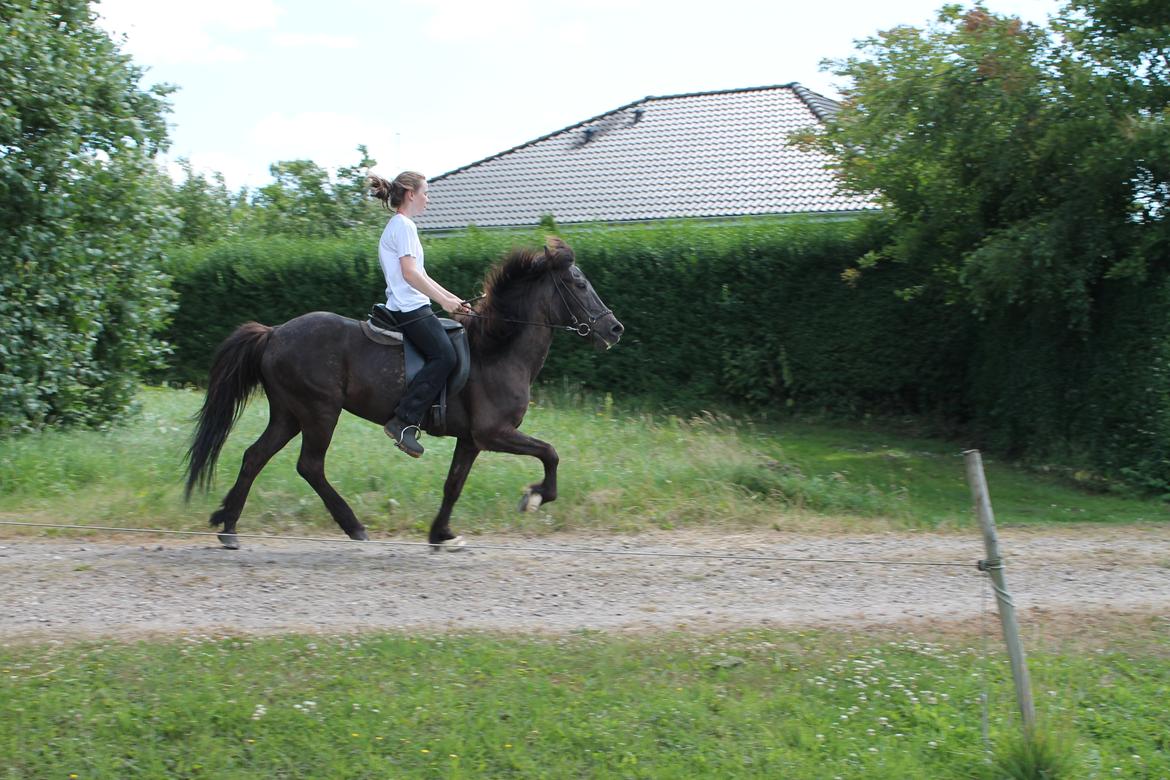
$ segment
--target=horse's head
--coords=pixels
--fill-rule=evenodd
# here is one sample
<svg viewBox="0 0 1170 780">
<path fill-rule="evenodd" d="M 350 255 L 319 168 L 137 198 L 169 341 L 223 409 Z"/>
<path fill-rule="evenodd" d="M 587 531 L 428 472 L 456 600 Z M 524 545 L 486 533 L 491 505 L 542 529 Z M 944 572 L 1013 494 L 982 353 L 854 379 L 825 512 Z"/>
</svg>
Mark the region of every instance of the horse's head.
<svg viewBox="0 0 1170 780">
<path fill-rule="evenodd" d="M 618 342 L 624 330 L 623 326 L 600 298 L 585 275 L 576 264 L 572 250 L 560 239 L 554 237 L 548 239 L 544 250 L 545 258 L 558 295 L 553 298 L 554 314 L 567 326 L 574 327 L 581 336 L 591 336 L 599 347 L 610 348 Z"/>
</svg>

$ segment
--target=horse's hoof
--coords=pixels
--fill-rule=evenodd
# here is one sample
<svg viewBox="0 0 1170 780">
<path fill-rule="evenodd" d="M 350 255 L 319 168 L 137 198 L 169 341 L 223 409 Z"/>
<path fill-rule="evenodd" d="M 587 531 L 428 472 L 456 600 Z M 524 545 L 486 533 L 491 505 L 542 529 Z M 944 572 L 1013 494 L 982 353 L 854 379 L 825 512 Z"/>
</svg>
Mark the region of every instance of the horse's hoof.
<svg viewBox="0 0 1170 780">
<path fill-rule="evenodd" d="M 351 539 L 357 541 L 369 541 L 369 536 L 365 529 L 361 529 L 350 536 Z"/>
<path fill-rule="evenodd" d="M 528 512 L 534 512 L 539 509 L 543 501 L 541 494 L 531 489 L 527 489 L 521 498 L 518 509 L 521 513 Z"/>
<path fill-rule="evenodd" d="M 217 537 L 225 549 L 234 550 L 240 549 L 238 537 L 235 533 L 218 533 Z"/>
<path fill-rule="evenodd" d="M 460 535 L 451 539 L 436 543 L 431 543 L 430 548 L 432 553 L 443 552 L 459 552 L 466 549 L 466 540 Z"/>
</svg>

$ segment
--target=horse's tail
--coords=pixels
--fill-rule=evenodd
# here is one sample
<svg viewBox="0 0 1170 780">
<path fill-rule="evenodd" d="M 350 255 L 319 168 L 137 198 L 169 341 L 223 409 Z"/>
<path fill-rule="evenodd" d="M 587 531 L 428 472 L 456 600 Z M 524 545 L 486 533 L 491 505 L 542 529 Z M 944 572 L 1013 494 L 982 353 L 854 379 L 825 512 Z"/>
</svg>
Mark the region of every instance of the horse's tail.
<svg viewBox="0 0 1170 780">
<path fill-rule="evenodd" d="M 232 428 L 261 379 L 261 359 L 273 329 L 256 322 L 247 322 L 239 327 L 220 345 L 213 358 L 206 397 L 197 418 L 197 427 L 190 447 L 186 455 L 187 474 L 184 498 L 188 500 L 197 483 L 204 491 L 210 487 L 220 452 Z"/>
</svg>

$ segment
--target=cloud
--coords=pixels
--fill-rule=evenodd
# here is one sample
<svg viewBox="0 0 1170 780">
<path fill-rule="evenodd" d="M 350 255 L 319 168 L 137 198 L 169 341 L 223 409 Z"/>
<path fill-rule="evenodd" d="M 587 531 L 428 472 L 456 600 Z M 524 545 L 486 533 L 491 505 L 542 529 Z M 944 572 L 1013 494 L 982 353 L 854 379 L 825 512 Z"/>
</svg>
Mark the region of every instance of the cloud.
<svg viewBox="0 0 1170 780">
<path fill-rule="evenodd" d="M 360 42 L 356 37 L 345 35 L 286 33 L 272 35 L 272 41 L 275 45 L 286 48 L 304 48 L 342 50 L 355 49 L 359 48 Z"/>
<path fill-rule="evenodd" d="M 96 7 L 101 25 L 112 34 L 126 36 L 124 50 L 145 64 L 206 63 L 244 60 L 249 56 L 245 50 L 221 39 L 225 35 L 250 32 L 275 27 L 283 9 L 273 0 L 202 0 L 198 2 L 161 2 L 157 0 L 102 0 Z"/>
<path fill-rule="evenodd" d="M 540 0 L 494 0 L 490 3 L 479 0 L 418 0 L 417 4 L 430 12 L 425 29 L 428 38 L 436 42 L 446 43 L 491 41 L 495 45 L 508 45 L 525 40 L 536 44 L 535 36 L 550 13 L 556 11 Z"/>
<path fill-rule="evenodd" d="M 395 143 L 395 128 L 360 115 L 325 111 L 290 113 L 272 113 L 259 120 L 248 134 L 252 146 L 263 150 L 265 170 L 268 164 L 283 160 L 308 159 L 327 169 L 356 163 L 358 159 L 357 146 L 365 143 L 371 150 L 388 149 Z"/>
<path fill-rule="evenodd" d="M 205 142 L 175 143 L 162 161 L 176 181 L 183 177 L 176 161 L 182 157 L 189 159 L 194 170 L 210 179 L 213 172 L 223 173 L 228 189 L 235 191 L 242 187 L 255 189 L 271 182 L 270 165 L 281 161 L 310 160 L 334 174 L 339 167 L 355 165 L 360 159 L 357 149 L 359 144 L 366 145 L 375 159 L 392 164 L 399 141 L 395 129 L 362 116 L 338 112 L 302 112 L 298 113 L 271 113 L 236 135 L 231 150 L 209 150 Z"/>
<path fill-rule="evenodd" d="M 271 177 L 268 170 L 269 161 L 262 161 L 253 156 L 238 152 L 210 152 L 188 149 L 181 151 L 173 149 L 159 157 L 157 161 L 161 168 L 176 184 L 185 180 L 185 173 L 182 169 L 179 162 L 181 158 L 187 159 L 194 173 L 202 176 L 209 182 L 214 183 L 216 174 L 222 175 L 226 186 L 230 192 L 236 192 L 243 188 L 255 189 L 271 182 Z"/>
</svg>

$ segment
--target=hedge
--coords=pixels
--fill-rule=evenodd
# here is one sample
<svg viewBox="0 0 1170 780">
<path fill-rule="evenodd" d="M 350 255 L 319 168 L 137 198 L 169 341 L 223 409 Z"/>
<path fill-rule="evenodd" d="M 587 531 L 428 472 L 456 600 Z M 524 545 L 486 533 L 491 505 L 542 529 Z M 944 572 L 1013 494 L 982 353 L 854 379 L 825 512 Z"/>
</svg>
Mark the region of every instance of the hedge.
<svg viewBox="0 0 1170 780">
<path fill-rule="evenodd" d="M 647 395 L 678 409 L 718 401 L 768 406 L 862 410 L 919 411 L 936 405 L 937 394 L 921 392 L 924 377 L 935 383 L 951 381 L 959 366 L 938 360 L 962 333 L 962 327 L 932 328 L 932 323 L 953 318 L 947 309 L 904 305 L 891 292 L 908 281 L 898 268 L 875 269 L 853 287 L 842 282 L 841 271 L 880 240 L 877 225 L 860 221 L 818 222 L 753 222 L 715 227 L 692 223 L 610 230 L 577 228 L 562 232 L 598 291 L 627 328 L 620 348 L 603 355 L 559 336 L 541 378 L 622 394 Z M 190 252 L 172 267 L 180 303 L 170 336 L 176 352 L 172 379 L 201 382 L 215 347 L 241 322 L 253 319 L 273 325 L 308 311 L 327 310 L 358 318 L 383 297 L 374 233 L 329 241 L 267 240 L 233 241 Z M 486 270 L 514 245 L 540 245 L 542 234 L 471 231 L 457 236 L 426 239 L 428 270 L 448 288 L 469 296 L 479 293 Z"/>
<path fill-rule="evenodd" d="M 855 276 L 843 274 L 859 257 L 887 240 L 880 217 L 842 221 L 762 220 L 720 224 L 682 222 L 656 226 L 580 227 L 561 230 L 596 289 L 627 328 L 619 347 L 604 354 L 588 348 L 570 335 L 558 335 L 540 380 L 650 400 L 669 412 L 735 406 L 759 410 L 856 416 L 876 413 L 925 415 L 964 431 L 965 442 L 1018 456 L 1064 460 L 1150 490 L 1170 493 L 1170 306 L 1170 284 L 1152 280 L 1140 288 L 1119 282 L 1100 290 L 1097 316 L 1090 333 L 1068 332 L 1039 310 L 1005 310 L 980 323 L 963 307 L 925 294 L 907 302 L 895 293 L 923 283 L 908 266 L 880 265 Z M 203 382 L 213 350 L 239 323 L 253 319 L 273 325 L 308 311 L 324 309 L 359 318 L 384 295 L 374 232 L 333 240 L 234 241 L 188 251 L 172 268 L 179 304 L 170 338 L 176 351 L 169 379 Z M 503 232 L 473 229 L 454 236 L 425 237 L 428 270 L 449 289 L 468 296 L 479 293 L 485 271 L 513 245 L 539 245 L 545 236 L 535 231 Z"/>
</svg>

